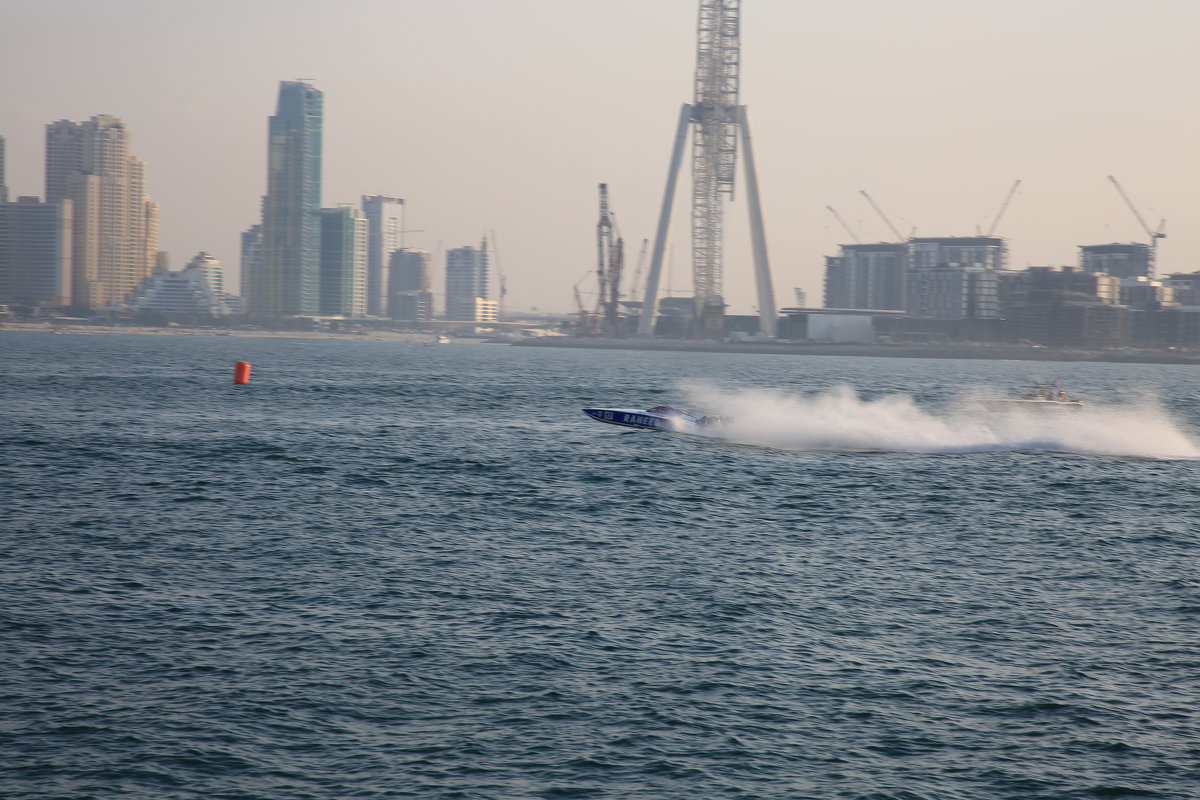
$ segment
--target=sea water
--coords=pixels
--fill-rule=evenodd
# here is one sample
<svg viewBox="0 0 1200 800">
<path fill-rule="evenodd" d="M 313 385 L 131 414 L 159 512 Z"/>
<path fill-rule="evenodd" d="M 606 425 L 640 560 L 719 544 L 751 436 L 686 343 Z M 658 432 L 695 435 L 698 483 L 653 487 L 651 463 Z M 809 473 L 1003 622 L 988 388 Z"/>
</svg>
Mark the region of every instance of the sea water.
<svg viewBox="0 0 1200 800">
<path fill-rule="evenodd" d="M 0 797 L 292 800 L 304 798 L 858 798 L 876 800 L 1200 797 L 1198 512 L 1200 373 L 1191 367 L 535 349 L 492 345 L 190 336 L 48 334 L 0 331 L 0 498 L 4 512 L 0 546 Z M 582 406 L 643 407 L 666 402 L 730 420 L 700 437 L 628 430 L 586 419 Z M 1038 416 L 990 412 L 977 401 L 1054 378 L 1089 404 L 1081 411 Z M 236 360 L 255 365 L 250 385 L 231 385 Z"/>
</svg>

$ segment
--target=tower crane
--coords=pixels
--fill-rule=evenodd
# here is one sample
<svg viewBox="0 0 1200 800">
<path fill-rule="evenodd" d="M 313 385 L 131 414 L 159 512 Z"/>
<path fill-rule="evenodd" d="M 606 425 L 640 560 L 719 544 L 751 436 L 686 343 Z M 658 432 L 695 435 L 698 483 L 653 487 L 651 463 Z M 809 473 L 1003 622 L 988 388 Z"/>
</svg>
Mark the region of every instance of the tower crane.
<svg viewBox="0 0 1200 800">
<path fill-rule="evenodd" d="M 855 243 L 861 243 L 860 239 L 835 209 L 831 206 L 827 205 L 826 208 L 837 220 L 848 235 L 852 238 Z"/>
<path fill-rule="evenodd" d="M 1167 236 L 1163 230 L 1166 220 L 1162 219 L 1157 230 L 1152 230 L 1147 223 L 1119 182 L 1114 176 L 1109 175 L 1108 179 L 1114 186 L 1150 240 L 1150 248 L 1148 270 L 1148 277 L 1154 277 L 1158 241 Z"/>
<path fill-rule="evenodd" d="M 593 271 L 588 269 L 573 286 L 573 293 L 577 311 L 579 318 L 579 333 L 583 336 L 589 336 L 593 335 L 593 327 L 592 323 L 595 318 L 595 314 L 587 309 L 580 291 L 580 285 L 591 276 Z"/>
<path fill-rule="evenodd" d="M 1013 184 L 1005 198 L 990 227 L 986 235 L 991 238 L 1008 207 L 1022 181 L 1018 179 Z"/>
<path fill-rule="evenodd" d="M 905 237 L 900 233 L 873 198 L 864 190 L 859 191 L 867 200 L 867 201 L 888 227 L 899 242 L 905 241 Z"/>
</svg>

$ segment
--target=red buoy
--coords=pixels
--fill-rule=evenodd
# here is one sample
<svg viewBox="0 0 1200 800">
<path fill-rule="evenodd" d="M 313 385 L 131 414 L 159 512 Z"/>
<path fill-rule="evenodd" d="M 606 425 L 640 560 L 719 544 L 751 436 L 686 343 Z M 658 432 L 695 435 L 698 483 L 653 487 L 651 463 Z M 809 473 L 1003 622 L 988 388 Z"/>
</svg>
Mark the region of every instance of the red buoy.
<svg viewBox="0 0 1200 800">
<path fill-rule="evenodd" d="M 236 362 L 233 377 L 233 384 L 248 384 L 250 377 L 251 367 L 250 363 L 243 361 Z"/>
</svg>

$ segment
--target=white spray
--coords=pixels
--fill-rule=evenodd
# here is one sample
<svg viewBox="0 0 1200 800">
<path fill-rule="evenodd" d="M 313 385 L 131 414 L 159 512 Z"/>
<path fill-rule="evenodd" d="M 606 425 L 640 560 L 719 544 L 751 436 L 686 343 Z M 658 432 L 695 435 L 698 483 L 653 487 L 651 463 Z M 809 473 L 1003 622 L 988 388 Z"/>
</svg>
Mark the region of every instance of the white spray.
<svg viewBox="0 0 1200 800">
<path fill-rule="evenodd" d="M 1069 452 L 1087 454 L 1172 459 L 1200 459 L 1200 447 L 1154 398 L 1143 398 L 1126 405 L 1089 405 L 1077 410 L 1050 408 L 1033 411 L 991 411 L 979 402 L 983 390 L 966 391 L 941 409 L 924 409 L 907 394 L 897 393 L 862 400 L 851 386 L 837 386 L 825 391 L 799 394 L 760 389 L 738 390 L 722 389 L 703 383 L 685 382 L 680 385 L 693 407 L 726 417 L 726 423 L 709 434 L 732 442 L 794 450 L 881 451 L 925 453 L 958 453 L 1006 450 Z"/>
</svg>

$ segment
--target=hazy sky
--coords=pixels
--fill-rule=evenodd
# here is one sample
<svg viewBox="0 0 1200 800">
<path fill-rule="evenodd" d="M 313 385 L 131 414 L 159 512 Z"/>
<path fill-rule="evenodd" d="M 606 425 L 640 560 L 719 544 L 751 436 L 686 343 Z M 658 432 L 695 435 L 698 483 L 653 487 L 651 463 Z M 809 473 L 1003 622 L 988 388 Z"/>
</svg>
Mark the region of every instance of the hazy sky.
<svg viewBox="0 0 1200 800">
<path fill-rule="evenodd" d="M 691 98 L 697 0 L 355 0 L 0 0 L 0 134 L 8 139 L 8 181 L 12 194 L 43 194 L 44 124 L 111 113 L 130 126 L 136 155 L 147 163 L 149 192 L 161 204 L 160 244 L 177 268 L 201 249 L 218 256 L 236 282 L 239 232 L 257 221 L 265 180 L 266 125 L 281 79 L 310 78 L 325 95 L 324 203 L 356 202 L 364 192 L 400 195 L 408 201 L 408 244 L 433 250 L 476 243 L 484 230 L 495 230 L 511 308 L 572 309 L 572 287 L 594 264 L 597 182 L 607 182 L 633 268 L 641 238 L 653 236 L 678 106 Z M 833 204 L 867 242 L 891 237 L 858 191 L 870 191 L 904 233 L 915 226 L 919 235 L 969 235 L 988 228 L 1014 179 L 1023 183 L 996 233 L 1010 237 L 1012 266 L 1076 263 L 1078 244 L 1148 239 L 1105 176 L 1116 174 L 1153 226 L 1165 217 L 1168 237 L 1160 246 L 1160 271 L 1200 270 L 1200 192 L 1196 191 L 1200 137 L 1200 1 L 1178 0 L 743 0 L 742 100 L 750 107 L 777 299 L 788 306 L 797 285 L 819 306 L 823 261 L 847 237 L 824 206 Z M 725 285 L 732 312 L 748 312 L 755 301 L 744 202 L 728 207 Z M 676 291 L 690 290 L 688 229 L 682 207 L 677 211 L 670 282 Z"/>
</svg>

